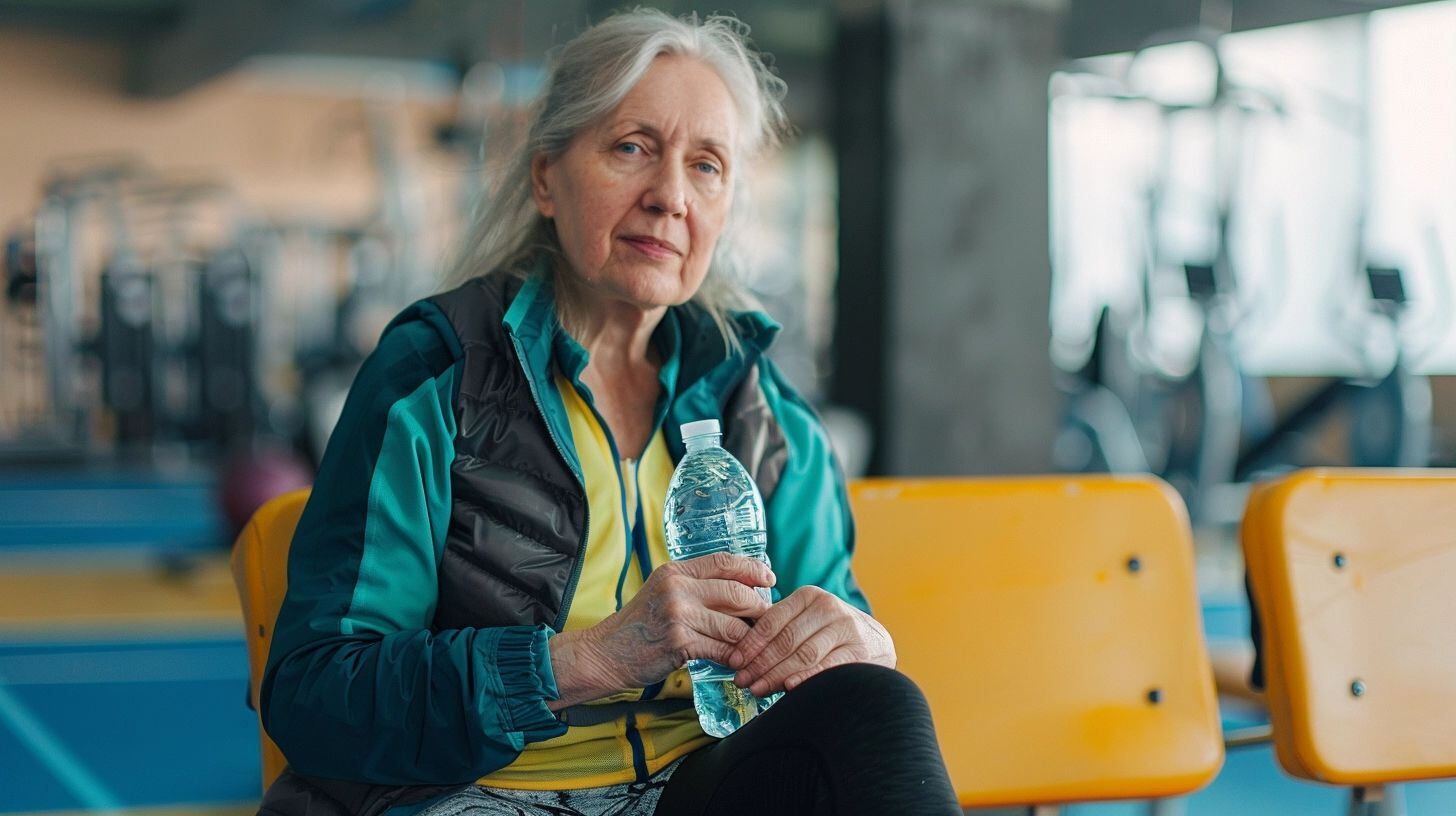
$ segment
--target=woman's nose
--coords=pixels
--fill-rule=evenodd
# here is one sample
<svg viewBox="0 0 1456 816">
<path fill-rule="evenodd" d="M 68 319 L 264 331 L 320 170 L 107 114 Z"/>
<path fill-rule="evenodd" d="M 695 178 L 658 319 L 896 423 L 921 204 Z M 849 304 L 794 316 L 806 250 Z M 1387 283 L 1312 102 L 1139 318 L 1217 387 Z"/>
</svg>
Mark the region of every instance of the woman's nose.
<svg viewBox="0 0 1456 816">
<path fill-rule="evenodd" d="M 668 161 L 655 176 L 645 194 L 643 204 L 650 211 L 671 216 L 684 216 L 687 211 L 686 185 L 682 169 Z"/>
</svg>

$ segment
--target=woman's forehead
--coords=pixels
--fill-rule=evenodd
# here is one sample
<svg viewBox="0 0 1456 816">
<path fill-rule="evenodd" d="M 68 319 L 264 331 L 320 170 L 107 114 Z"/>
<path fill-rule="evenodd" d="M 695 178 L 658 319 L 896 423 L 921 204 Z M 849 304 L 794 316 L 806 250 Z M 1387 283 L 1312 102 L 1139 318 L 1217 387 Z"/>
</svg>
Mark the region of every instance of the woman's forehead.
<svg viewBox="0 0 1456 816">
<path fill-rule="evenodd" d="M 615 130 L 642 130 L 655 138 L 671 141 L 684 141 L 692 146 L 731 151 L 739 135 L 738 110 L 726 84 L 714 69 L 697 60 L 685 57 L 659 57 L 613 111 L 605 119 L 605 124 Z"/>
</svg>

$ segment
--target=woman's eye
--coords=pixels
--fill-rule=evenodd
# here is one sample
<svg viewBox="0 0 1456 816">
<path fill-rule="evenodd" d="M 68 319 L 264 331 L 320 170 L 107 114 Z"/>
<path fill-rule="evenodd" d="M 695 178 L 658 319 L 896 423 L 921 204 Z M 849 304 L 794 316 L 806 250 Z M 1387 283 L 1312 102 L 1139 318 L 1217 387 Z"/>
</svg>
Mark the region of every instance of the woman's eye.
<svg viewBox="0 0 1456 816">
<path fill-rule="evenodd" d="M 641 152 L 640 146 L 634 143 L 627 142 L 620 144 L 617 148 L 618 152 L 627 155 L 635 155 Z"/>
<path fill-rule="evenodd" d="M 696 166 L 700 171 L 708 174 L 712 174 L 716 175 L 720 172 L 717 166 L 708 162 L 699 162 Z"/>
</svg>

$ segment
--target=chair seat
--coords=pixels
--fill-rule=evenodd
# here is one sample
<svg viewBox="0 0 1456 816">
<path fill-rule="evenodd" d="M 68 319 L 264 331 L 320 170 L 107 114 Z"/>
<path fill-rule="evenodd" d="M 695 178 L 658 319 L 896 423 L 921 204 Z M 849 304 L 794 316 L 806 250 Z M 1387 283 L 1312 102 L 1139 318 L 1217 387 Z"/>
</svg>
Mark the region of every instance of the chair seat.
<svg viewBox="0 0 1456 816">
<path fill-rule="evenodd" d="M 1346 785 L 1366 785 L 1456 776 L 1456 476 L 1438 471 L 1308 470 L 1259 487 L 1251 496 L 1242 531 L 1244 553 L 1262 625 L 1267 688 L 1277 756 L 1286 771 L 1300 778 Z"/>
<path fill-rule="evenodd" d="M 261 727 L 260 688 L 271 644 L 273 624 L 277 617 L 287 591 L 287 560 L 293 534 L 310 494 L 310 489 L 301 489 L 272 499 L 257 510 L 236 540 L 231 558 L 231 568 L 242 604 L 250 667 L 249 700 L 260 717 L 259 731 L 263 754 L 263 789 L 267 789 L 287 765 L 284 756 Z"/>
<path fill-rule="evenodd" d="M 1096 477 L 859 481 L 851 490 L 857 530 L 855 573 L 879 619 L 895 639 L 900 666 L 927 694 L 953 783 L 964 807 L 1171 796 L 1190 792 L 1209 782 L 1223 762 L 1220 726 L 1194 582 L 1191 536 L 1182 503 L 1168 485 L 1152 478 Z"/>
</svg>

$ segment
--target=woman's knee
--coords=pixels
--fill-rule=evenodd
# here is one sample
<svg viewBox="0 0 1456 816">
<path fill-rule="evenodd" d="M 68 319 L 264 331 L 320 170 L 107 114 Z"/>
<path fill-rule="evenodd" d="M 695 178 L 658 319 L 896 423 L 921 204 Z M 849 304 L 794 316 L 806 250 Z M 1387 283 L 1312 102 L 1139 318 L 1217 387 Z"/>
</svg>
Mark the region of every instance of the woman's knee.
<svg viewBox="0 0 1456 816">
<path fill-rule="evenodd" d="M 783 699 L 785 704 L 799 695 L 795 739 L 813 746 L 829 776 L 837 782 L 833 787 L 845 796 L 879 796 L 889 791 L 901 791 L 909 801 L 931 801 L 925 796 L 954 804 L 928 705 L 922 692 L 910 678 L 895 670 L 867 664 L 856 664 L 830 669 L 804 682 Z M 936 780 L 933 795 L 923 787 L 927 780 Z M 861 784 L 869 784 L 874 791 L 868 793 Z"/>
<path fill-rule="evenodd" d="M 897 670 L 867 663 L 854 663 L 828 669 L 803 682 L 795 691 L 806 691 L 813 688 L 818 693 L 851 694 L 877 700 L 893 700 L 902 699 L 924 701 L 923 694 L 913 680 Z"/>
<path fill-rule="evenodd" d="M 803 682 L 788 697 L 798 696 L 799 702 L 828 715 L 831 720 L 840 717 L 859 723 L 883 720 L 901 724 L 921 720 L 929 723 L 929 707 L 923 694 L 914 681 L 897 670 L 869 664 L 851 664 L 826 670 Z"/>
</svg>

